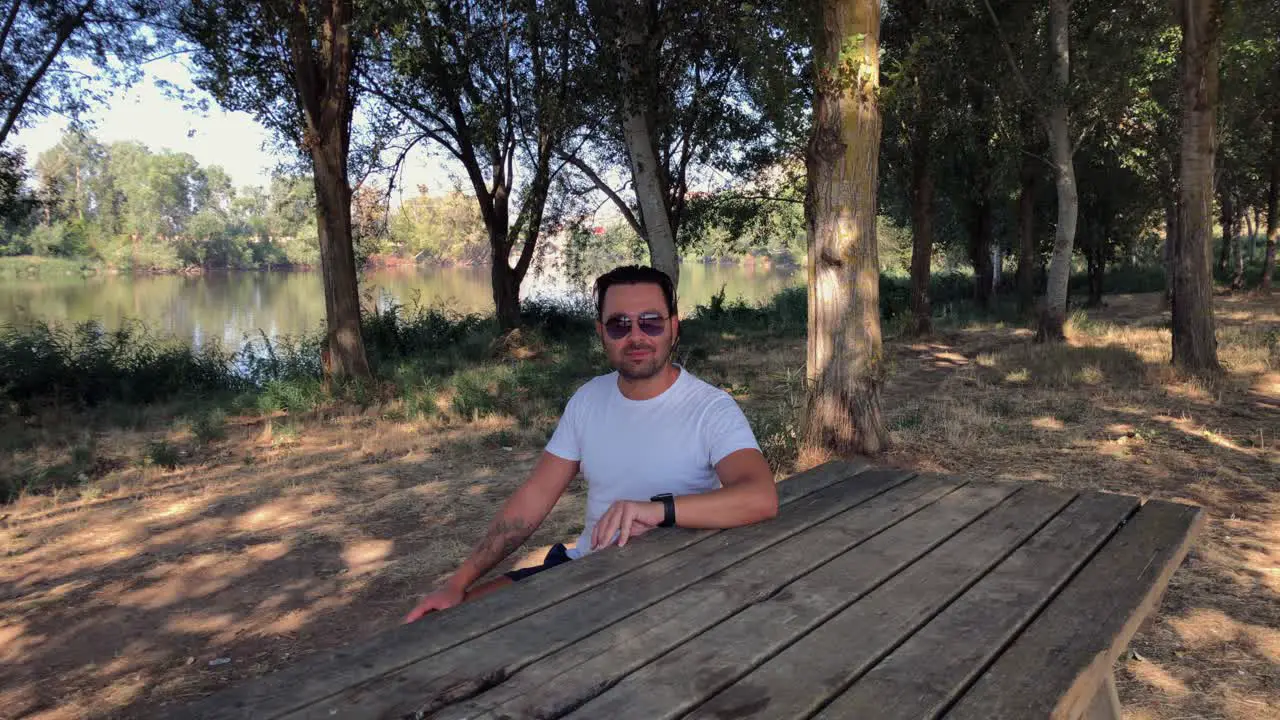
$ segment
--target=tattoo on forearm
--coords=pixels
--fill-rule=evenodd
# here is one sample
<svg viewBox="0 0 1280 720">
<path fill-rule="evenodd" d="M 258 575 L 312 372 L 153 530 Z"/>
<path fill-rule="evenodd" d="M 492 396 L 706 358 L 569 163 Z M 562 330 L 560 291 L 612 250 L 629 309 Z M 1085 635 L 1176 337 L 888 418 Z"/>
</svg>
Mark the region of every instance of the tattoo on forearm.
<svg viewBox="0 0 1280 720">
<path fill-rule="evenodd" d="M 483 539 L 477 544 L 475 551 L 482 564 L 492 567 L 516 550 L 532 533 L 533 529 L 525 519 L 517 517 L 500 517 L 494 521 Z"/>
</svg>

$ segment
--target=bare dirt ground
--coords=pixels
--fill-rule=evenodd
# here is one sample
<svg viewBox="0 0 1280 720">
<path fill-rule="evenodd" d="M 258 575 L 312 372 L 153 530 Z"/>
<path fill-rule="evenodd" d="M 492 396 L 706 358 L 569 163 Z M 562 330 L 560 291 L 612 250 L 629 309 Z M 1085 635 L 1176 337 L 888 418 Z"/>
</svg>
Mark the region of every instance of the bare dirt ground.
<svg viewBox="0 0 1280 720">
<path fill-rule="evenodd" d="M 307 653 L 344 644 L 396 625 L 418 596 L 461 559 L 498 504 L 530 468 L 546 429 L 491 417 L 444 430 L 384 419 L 372 411 L 322 413 L 299 422 L 268 418 L 233 419 L 226 438 L 201 448 L 174 471 L 125 462 L 154 436 L 121 432 L 100 439 L 99 454 L 122 466 L 79 492 L 25 498 L 0 510 L 0 717 L 69 718 L 139 717 L 291 663 Z M 1167 315 L 1150 295 L 1107 297 L 1108 307 L 1076 321 L 1066 347 L 1035 347 L 1027 331 L 992 325 L 941 332 L 925 340 L 889 342 L 892 371 L 883 402 L 896 447 L 878 462 L 917 469 L 1125 492 L 1202 504 L 1212 515 L 1206 532 L 1174 578 L 1159 615 L 1140 632 L 1120 668 L 1120 691 L 1127 718 L 1280 718 L 1280 424 L 1280 298 L 1219 298 L 1220 353 L 1229 374 L 1215 384 L 1181 378 L 1170 370 Z M 767 452 L 786 458 L 801 397 L 803 341 L 778 341 L 775 346 L 715 352 L 691 370 L 730 389 L 746 407 Z M 537 561 L 551 543 L 573 538 L 581 524 L 582 488 L 575 486 L 516 561 Z M 182 445 L 182 430 L 167 437 Z"/>
</svg>

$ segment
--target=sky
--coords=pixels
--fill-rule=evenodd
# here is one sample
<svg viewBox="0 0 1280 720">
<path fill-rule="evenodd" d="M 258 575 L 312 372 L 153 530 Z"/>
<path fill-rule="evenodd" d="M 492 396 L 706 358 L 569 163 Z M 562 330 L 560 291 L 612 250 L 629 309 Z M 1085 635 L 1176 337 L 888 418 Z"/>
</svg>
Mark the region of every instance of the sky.
<svg viewBox="0 0 1280 720">
<path fill-rule="evenodd" d="M 191 154 L 202 166 L 219 165 L 225 169 L 236 186 L 268 184 L 271 173 L 282 159 L 270 152 L 271 134 L 247 113 L 223 111 L 210 98 L 210 110 L 206 113 L 185 109 L 181 101 L 167 97 L 155 83 L 158 78 L 186 88 L 193 88 L 190 74 L 177 58 L 169 58 L 151 63 L 145 78 L 128 90 L 118 89 L 105 105 L 94 108 L 86 117 L 92 124 L 92 134 L 103 143 L 132 140 L 141 142 L 154 151 L 165 149 Z M 403 178 L 397 181 L 406 194 L 414 194 L 418 184 L 425 184 L 434 191 L 452 188 L 454 184 L 442 162 L 422 152 L 415 152 L 407 162 Z M 56 144 L 68 125 L 66 117 L 50 116 L 15 134 L 14 143 L 27 149 L 28 165 L 33 165 L 40 153 Z"/>
</svg>

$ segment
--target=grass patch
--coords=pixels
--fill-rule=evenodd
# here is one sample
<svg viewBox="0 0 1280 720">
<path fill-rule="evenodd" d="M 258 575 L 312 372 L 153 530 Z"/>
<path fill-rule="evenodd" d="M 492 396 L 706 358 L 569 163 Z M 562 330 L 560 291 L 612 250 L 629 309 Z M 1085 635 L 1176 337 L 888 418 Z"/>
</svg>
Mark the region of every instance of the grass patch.
<svg viewBox="0 0 1280 720">
<path fill-rule="evenodd" d="M 80 277 L 96 274 L 102 271 L 102 263 L 82 259 L 33 256 L 14 256 L 10 257 L 0 257 L 0 278 L 45 278 L 57 276 L 73 276 Z"/>
<path fill-rule="evenodd" d="M 199 415 L 190 423 L 193 436 L 202 445 L 208 445 L 226 438 L 226 415 L 224 411 L 215 407 Z"/>
<path fill-rule="evenodd" d="M 182 455 L 178 448 L 168 441 L 161 439 L 151 441 L 147 443 L 143 457 L 143 466 L 156 466 L 171 470 L 176 468 L 182 463 Z"/>
</svg>

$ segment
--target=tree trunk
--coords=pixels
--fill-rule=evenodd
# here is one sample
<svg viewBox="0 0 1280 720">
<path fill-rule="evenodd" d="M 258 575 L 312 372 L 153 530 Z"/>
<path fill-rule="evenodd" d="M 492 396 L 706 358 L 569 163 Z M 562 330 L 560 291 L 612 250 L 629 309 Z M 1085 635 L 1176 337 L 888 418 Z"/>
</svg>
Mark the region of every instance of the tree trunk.
<svg viewBox="0 0 1280 720">
<path fill-rule="evenodd" d="M 1035 209 L 1035 192 L 1037 177 L 1036 159 L 1029 154 L 1024 156 L 1020 176 L 1020 186 L 1018 200 L 1018 219 L 1019 247 L 1018 264 L 1016 273 L 1019 311 L 1026 314 L 1033 310 L 1036 287 L 1036 275 L 1039 263 L 1039 256 L 1034 231 Z"/>
<path fill-rule="evenodd" d="M 1233 271 L 1232 278 L 1230 286 L 1232 290 L 1241 290 L 1244 286 L 1244 275 L 1245 271 L 1243 227 L 1248 217 L 1248 211 L 1240 205 L 1237 199 L 1234 204 L 1235 210 L 1235 216 L 1232 226 L 1232 230 L 1229 236 L 1230 246 L 1230 253 Z"/>
<path fill-rule="evenodd" d="M 1234 235 L 1235 223 L 1235 208 L 1229 191 L 1224 191 L 1220 195 L 1219 201 L 1221 210 L 1220 223 L 1222 230 L 1222 239 L 1217 264 L 1218 273 L 1225 275 L 1227 271 L 1230 259 L 1230 252 Z"/>
<path fill-rule="evenodd" d="M 1273 274 L 1276 262 L 1276 250 L 1277 242 L 1280 237 L 1280 219 L 1277 215 L 1280 203 L 1280 110 L 1273 115 L 1272 126 L 1270 168 L 1267 201 L 1267 214 L 1266 237 L 1263 271 L 1260 287 L 1266 293 L 1270 293 Z"/>
<path fill-rule="evenodd" d="M 1263 228 L 1260 208 L 1253 206 L 1251 214 L 1251 233 L 1247 260 L 1251 263 L 1257 261 L 1257 241 L 1259 233 L 1263 231 Z"/>
<path fill-rule="evenodd" d="M 985 186 L 980 189 L 981 197 L 973 203 L 971 209 L 969 246 L 970 258 L 975 274 L 975 285 L 974 298 L 977 305 L 984 310 L 990 309 L 993 285 L 992 239 L 993 225 L 993 207 L 989 200 L 988 190 Z"/>
<path fill-rule="evenodd" d="M 323 16 L 319 42 L 305 12 L 296 8 L 281 10 L 286 23 L 297 103 L 302 115 L 303 130 L 299 141 L 312 157 L 322 276 L 326 306 L 327 331 L 325 348 L 327 371 L 333 378 L 369 377 L 370 371 L 361 334 L 360 312 L 351 226 L 351 192 L 348 174 L 351 121 L 354 105 L 350 84 L 354 55 L 350 33 L 353 9 L 352 0 L 332 0 L 322 5 Z"/>
<path fill-rule="evenodd" d="M 878 265 L 876 231 L 876 199 L 881 121 L 878 105 L 880 8 L 878 0 L 822 0 L 814 37 L 815 83 L 812 130 L 806 153 L 808 181 L 806 203 L 809 249 L 809 286 L 807 364 L 808 397 L 802 437 L 804 447 L 824 454 L 877 453 L 887 448 L 889 438 L 882 419 L 880 400 L 883 368 L 878 292 Z"/>
<path fill-rule="evenodd" d="M 1069 40 L 1068 36 L 1069 0 L 1051 0 L 1049 15 L 1050 38 L 1052 49 L 1054 79 L 1059 91 L 1046 119 L 1046 129 L 1054 169 L 1057 198 L 1057 221 L 1053 251 L 1050 262 L 1045 298 L 1041 311 L 1036 340 L 1041 341 L 1059 341 L 1065 339 L 1064 328 L 1067 308 L 1068 290 L 1078 211 L 1078 197 L 1072 156 L 1073 152 L 1067 103 L 1065 92 L 1069 82 Z"/>
<path fill-rule="evenodd" d="M 1196 373 L 1213 373 L 1221 370 L 1217 359 L 1211 267 L 1213 186 L 1215 153 L 1214 140 L 1219 91 L 1219 42 L 1221 26 L 1221 6 L 1219 0 L 1179 0 L 1178 6 L 1182 37 L 1183 74 L 1181 80 L 1182 109 L 1180 148 L 1180 200 L 1179 231 L 1175 246 L 1172 315 L 1172 362 L 1181 369 Z"/>
<path fill-rule="evenodd" d="M 1243 212 L 1243 215 L 1246 226 L 1246 232 L 1249 239 L 1247 255 L 1244 256 L 1247 262 L 1252 262 L 1255 249 L 1255 238 L 1257 229 L 1258 211 L 1255 206 Z"/>
<path fill-rule="evenodd" d="M 1165 231 L 1165 239 L 1162 250 L 1165 279 L 1165 288 L 1162 298 L 1163 308 L 1168 309 L 1172 307 L 1175 247 L 1177 243 L 1179 207 L 1179 201 L 1176 197 L 1166 206 Z"/>
<path fill-rule="evenodd" d="M 652 266 L 668 274 L 678 286 L 679 268 L 674 235 L 662 175 L 663 170 L 658 161 L 654 133 L 645 113 L 629 111 L 623 121 L 623 129 L 631 166 L 634 186 L 639 206 Z"/>
<path fill-rule="evenodd" d="M 491 267 L 491 283 L 497 318 L 501 329 L 505 331 L 518 327 L 520 323 L 520 310 L 519 291 L 520 283 L 506 258 L 494 258 Z"/>
<path fill-rule="evenodd" d="M 658 136 L 655 128 L 654 107 L 656 103 L 658 58 L 652 57 L 655 47 L 652 24 L 646 4 L 636 0 L 611 3 L 600 0 L 591 0 L 588 5 L 602 34 L 602 41 L 616 50 L 616 70 L 624 96 L 620 111 L 624 142 L 627 149 L 644 237 L 649 249 L 651 265 L 668 274 L 678 288 L 679 272 L 676 238 L 667 191 L 666 169 L 659 163 Z"/>
<path fill-rule="evenodd" d="M 1100 307 L 1102 303 L 1106 263 L 1105 243 L 1106 239 L 1105 227 L 1093 222 L 1086 236 L 1088 238 L 1087 251 L 1088 279 L 1088 307 Z"/>
<path fill-rule="evenodd" d="M 312 150 L 321 267 L 326 307 L 328 371 L 334 378 L 370 376 L 370 371 L 361 333 L 361 320 L 354 253 L 352 241 L 350 208 L 351 194 L 344 158 L 340 158 L 332 140 Z"/>
<path fill-rule="evenodd" d="M 927 335 L 931 329 L 930 276 L 933 245 L 933 220 L 934 182 L 931 165 L 928 127 L 917 128 L 912 145 L 912 227 L 913 239 L 911 265 L 911 286 L 910 305 L 912 313 L 912 334 Z"/>
</svg>

